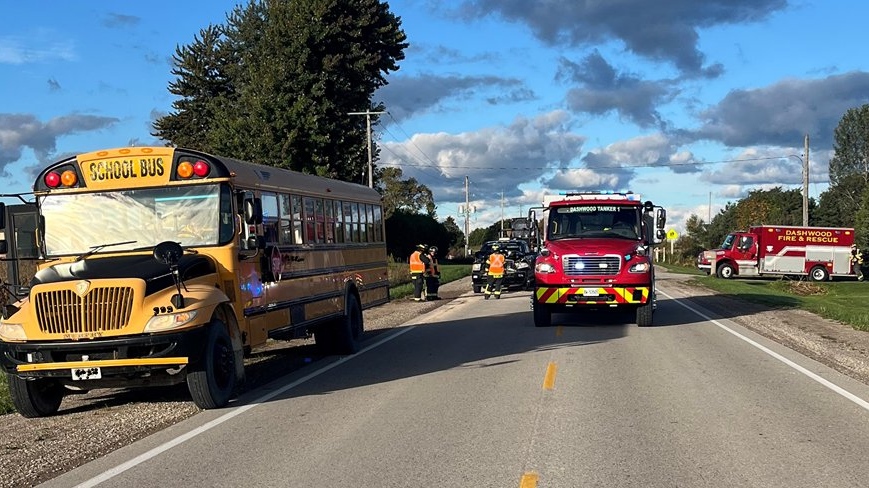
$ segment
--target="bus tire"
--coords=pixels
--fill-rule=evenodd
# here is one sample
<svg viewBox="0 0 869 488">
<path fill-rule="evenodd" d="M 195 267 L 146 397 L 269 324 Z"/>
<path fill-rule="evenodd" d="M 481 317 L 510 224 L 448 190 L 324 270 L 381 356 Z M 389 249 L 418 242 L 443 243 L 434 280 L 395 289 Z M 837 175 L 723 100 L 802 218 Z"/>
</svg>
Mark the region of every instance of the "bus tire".
<svg viewBox="0 0 869 488">
<path fill-rule="evenodd" d="M 810 281 L 819 282 L 828 281 L 830 277 L 828 270 L 822 266 L 815 266 L 810 270 L 809 277 Z"/>
<path fill-rule="evenodd" d="M 734 275 L 735 270 L 734 270 L 733 266 L 727 263 L 719 265 L 716 271 L 716 277 L 724 279 L 731 279 Z"/>
<path fill-rule="evenodd" d="M 16 409 L 23 417 L 30 418 L 46 417 L 56 414 L 64 396 L 65 388 L 54 379 L 44 378 L 29 380 L 21 378 L 16 375 L 7 374 L 9 391 L 11 398 Z"/>
<path fill-rule="evenodd" d="M 334 350 L 336 354 L 343 355 L 348 355 L 353 354 L 359 351 L 361 345 L 364 329 L 363 318 L 360 304 L 355 294 L 350 293 L 347 298 L 347 303 L 344 316 L 335 324 L 335 337 Z"/>
<path fill-rule="evenodd" d="M 636 310 L 636 322 L 637 326 L 642 327 L 648 327 L 653 325 L 653 321 L 654 303 L 652 299 L 649 299 L 646 303 L 639 306 Z"/>
<path fill-rule="evenodd" d="M 206 342 L 202 355 L 192 367 L 186 378 L 188 389 L 195 404 L 199 407 L 205 409 L 221 408 L 227 405 L 234 391 L 236 382 L 236 372 L 235 357 L 231 340 L 225 325 L 220 320 L 214 320 L 208 327 Z"/>
<path fill-rule="evenodd" d="M 480 285 L 473 285 L 473 292 L 476 294 L 478 294 L 482 292 L 482 286 Z"/>
<path fill-rule="evenodd" d="M 534 323 L 535 327 L 551 327 L 551 311 L 544 305 L 532 301 L 532 307 Z"/>
</svg>

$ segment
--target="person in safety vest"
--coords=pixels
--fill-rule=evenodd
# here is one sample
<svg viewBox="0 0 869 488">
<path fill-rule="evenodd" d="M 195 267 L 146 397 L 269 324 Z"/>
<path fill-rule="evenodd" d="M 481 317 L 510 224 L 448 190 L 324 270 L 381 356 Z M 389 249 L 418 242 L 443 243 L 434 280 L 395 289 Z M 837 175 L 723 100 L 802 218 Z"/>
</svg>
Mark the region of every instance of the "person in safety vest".
<svg viewBox="0 0 869 488">
<path fill-rule="evenodd" d="M 424 276 L 430 265 L 430 259 L 427 253 L 427 247 L 423 244 L 418 244 L 415 251 L 411 255 L 409 259 L 409 268 L 411 279 L 413 284 L 414 292 L 413 301 L 423 301 Z"/>
<path fill-rule="evenodd" d="M 438 293 L 440 273 L 436 256 L 437 252 L 437 246 L 431 246 L 428 250 L 430 262 L 425 274 L 426 300 L 440 300 Z"/>
<path fill-rule="evenodd" d="M 486 284 L 484 299 L 488 299 L 493 293 L 496 299 L 500 298 L 504 274 L 504 268 L 506 259 L 505 255 L 500 252 L 500 248 L 497 244 L 492 246 L 492 252 L 488 257 L 486 262 L 487 268 L 487 286 Z"/>
<path fill-rule="evenodd" d="M 862 253 L 859 249 L 856 244 L 851 244 L 851 254 L 850 259 L 852 266 L 852 268 L 857 277 L 858 281 L 864 281 L 865 277 L 863 271 L 864 262 Z"/>
</svg>

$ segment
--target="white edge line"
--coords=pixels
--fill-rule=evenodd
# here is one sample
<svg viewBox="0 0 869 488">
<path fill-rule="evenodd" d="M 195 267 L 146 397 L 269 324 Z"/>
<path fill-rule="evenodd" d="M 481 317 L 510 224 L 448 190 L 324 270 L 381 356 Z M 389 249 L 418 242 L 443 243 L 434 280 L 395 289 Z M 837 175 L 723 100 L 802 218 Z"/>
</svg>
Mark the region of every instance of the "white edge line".
<svg viewBox="0 0 869 488">
<path fill-rule="evenodd" d="M 853 402 L 865 410 L 869 411 L 869 403 L 865 400 L 809 370 L 799 365 L 776 352 L 745 336 L 701 312 L 689 305 L 678 299 L 658 290 L 657 292 L 674 301 L 683 307 L 691 311 L 722 329 L 739 338 L 785 364 L 796 370 L 829 389 Z"/>
<path fill-rule="evenodd" d="M 227 421 L 300 385 L 360 355 L 384 344 L 413 329 L 415 325 L 410 325 L 387 336 L 362 349 L 353 355 L 343 357 L 330 364 L 308 374 L 280 388 L 262 396 L 221 416 L 206 423 L 201 426 L 150 450 L 75 486 L 75 488 L 90 488 L 108 480 L 152 458 L 197 436 L 202 434 Z"/>
</svg>

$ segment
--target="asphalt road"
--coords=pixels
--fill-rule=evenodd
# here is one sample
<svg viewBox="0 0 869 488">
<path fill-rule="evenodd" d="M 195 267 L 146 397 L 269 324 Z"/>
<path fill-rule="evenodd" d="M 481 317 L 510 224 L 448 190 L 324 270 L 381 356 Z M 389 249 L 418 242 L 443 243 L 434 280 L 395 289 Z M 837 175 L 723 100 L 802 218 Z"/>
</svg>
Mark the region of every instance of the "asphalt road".
<svg viewBox="0 0 869 488">
<path fill-rule="evenodd" d="M 235 407 L 205 412 L 54 479 L 42 486 L 58 486 L 433 487 L 762 487 L 863 487 L 869 478 L 865 454 L 869 449 L 869 387 L 697 307 L 663 276 L 659 283 L 658 327 L 640 328 L 607 314 L 555 315 L 552 328 L 537 329 L 531 321 L 528 292 L 510 293 L 496 300 L 468 294 L 405 326 L 378 335 L 356 356 L 322 360 L 240 398 Z"/>
</svg>

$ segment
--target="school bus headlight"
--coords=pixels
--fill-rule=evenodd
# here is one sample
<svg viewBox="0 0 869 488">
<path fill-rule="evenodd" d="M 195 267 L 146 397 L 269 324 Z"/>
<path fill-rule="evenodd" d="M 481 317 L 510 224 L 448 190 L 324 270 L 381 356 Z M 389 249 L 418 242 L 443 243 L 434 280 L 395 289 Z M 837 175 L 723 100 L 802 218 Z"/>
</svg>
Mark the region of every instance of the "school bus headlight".
<svg viewBox="0 0 869 488">
<path fill-rule="evenodd" d="M 481 269 L 481 263 L 473 263 L 472 266 L 472 271 L 480 271 Z"/>
<path fill-rule="evenodd" d="M 144 331 L 147 332 L 157 332 L 171 329 L 181 327 L 189 323 L 197 317 L 197 310 L 185 312 L 153 316 L 146 325 Z"/>
<path fill-rule="evenodd" d="M 22 324 L 15 323 L 11 323 L 0 321 L 0 339 L 8 342 L 25 341 L 27 338 Z"/>
</svg>

